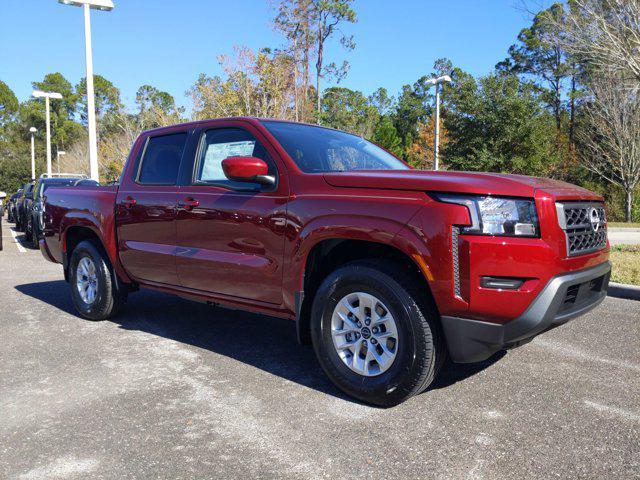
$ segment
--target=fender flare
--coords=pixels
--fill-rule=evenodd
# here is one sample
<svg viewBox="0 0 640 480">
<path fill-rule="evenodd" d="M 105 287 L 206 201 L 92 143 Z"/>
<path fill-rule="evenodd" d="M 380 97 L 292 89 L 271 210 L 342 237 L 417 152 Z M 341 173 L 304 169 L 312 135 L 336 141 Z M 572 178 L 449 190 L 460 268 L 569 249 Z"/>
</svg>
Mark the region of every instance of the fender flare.
<svg viewBox="0 0 640 480">
<path fill-rule="evenodd" d="M 132 283 L 132 281 L 123 268 L 119 261 L 115 239 L 115 226 L 112 222 L 106 225 L 101 221 L 106 219 L 98 219 L 95 215 L 85 212 L 73 211 L 64 216 L 60 224 L 60 232 L 61 250 L 63 254 L 63 266 L 66 272 L 68 263 L 67 240 L 67 236 L 70 229 L 75 228 L 81 228 L 89 230 L 98 238 L 109 259 L 118 279 L 127 284 Z M 112 242 L 109 242 L 105 233 L 105 228 L 111 230 L 114 237 Z"/>
<path fill-rule="evenodd" d="M 422 274 L 430 288 L 433 277 L 427 261 L 431 256 L 426 244 L 419 237 L 408 225 L 411 219 L 420 209 L 418 208 L 406 222 L 384 218 L 364 216 L 360 217 L 332 216 L 326 216 L 309 223 L 300 233 L 291 253 L 287 279 L 285 283 L 285 292 L 291 292 L 292 298 L 285 299 L 293 309 L 296 326 L 297 336 L 299 343 L 304 344 L 308 343 L 308 329 L 301 320 L 303 315 L 304 295 L 304 285 L 309 253 L 321 242 L 327 240 L 350 240 L 365 241 L 389 246 L 396 249 L 410 260 Z M 343 217 L 343 221 L 336 222 L 337 217 Z M 330 217 L 331 222 L 326 221 Z"/>
</svg>

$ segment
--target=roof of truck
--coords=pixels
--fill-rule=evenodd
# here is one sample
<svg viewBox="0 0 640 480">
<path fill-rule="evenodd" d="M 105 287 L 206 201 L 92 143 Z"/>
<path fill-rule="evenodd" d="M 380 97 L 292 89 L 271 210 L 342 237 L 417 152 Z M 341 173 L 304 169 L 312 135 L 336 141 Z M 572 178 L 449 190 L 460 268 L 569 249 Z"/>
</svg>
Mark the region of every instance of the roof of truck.
<svg viewBox="0 0 640 480">
<path fill-rule="evenodd" d="M 309 126 L 328 129 L 331 130 L 338 130 L 331 127 L 316 124 L 273 118 L 269 118 L 246 116 L 241 116 L 237 117 L 230 117 L 212 118 L 200 120 L 169 125 L 143 131 L 142 134 L 156 133 L 180 127 L 188 128 L 193 127 L 197 127 L 213 121 L 247 121 L 255 123 L 268 122 L 278 122 Z"/>
</svg>

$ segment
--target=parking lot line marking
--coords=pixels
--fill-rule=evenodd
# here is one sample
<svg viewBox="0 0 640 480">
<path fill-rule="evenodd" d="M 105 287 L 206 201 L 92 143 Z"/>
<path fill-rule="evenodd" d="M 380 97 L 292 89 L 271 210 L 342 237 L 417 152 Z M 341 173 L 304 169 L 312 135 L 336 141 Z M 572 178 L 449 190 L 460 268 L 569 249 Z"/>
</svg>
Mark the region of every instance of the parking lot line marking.
<svg viewBox="0 0 640 480">
<path fill-rule="evenodd" d="M 10 230 L 14 240 L 14 242 L 16 245 L 20 253 L 26 253 L 26 249 L 22 246 L 21 242 L 18 240 L 17 235 L 14 229 L 12 227 Z"/>
<path fill-rule="evenodd" d="M 612 414 L 623 418 L 627 420 L 632 421 L 640 422 L 640 415 L 637 414 L 618 407 L 614 407 L 597 403 L 589 400 L 584 400 L 585 405 L 601 412 Z"/>
<path fill-rule="evenodd" d="M 552 350 L 562 355 L 576 359 L 594 362 L 614 366 L 620 368 L 632 370 L 640 372 L 640 365 L 634 364 L 629 362 L 611 359 L 594 355 L 571 346 L 556 342 L 547 341 L 537 338 L 531 344 L 547 349 Z"/>
</svg>

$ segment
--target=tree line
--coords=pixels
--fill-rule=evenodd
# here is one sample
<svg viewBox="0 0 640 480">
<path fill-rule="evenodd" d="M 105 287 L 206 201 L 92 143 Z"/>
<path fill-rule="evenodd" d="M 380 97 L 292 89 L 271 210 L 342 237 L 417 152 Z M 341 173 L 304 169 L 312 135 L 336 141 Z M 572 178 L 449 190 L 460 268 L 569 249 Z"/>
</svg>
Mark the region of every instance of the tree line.
<svg viewBox="0 0 640 480">
<path fill-rule="evenodd" d="M 169 94 L 146 84 L 137 91 L 135 111 L 128 111 L 121 102 L 119 89 L 103 77 L 95 76 L 101 175 L 103 180 L 117 179 L 133 139 L 145 129 L 186 120 L 233 116 L 257 116 L 316 123 L 352 132 L 378 143 L 417 168 L 432 168 L 433 92 L 426 80 L 447 73 L 454 81 L 443 88 L 441 118 L 441 164 L 445 169 L 515 173 L 550 177 L 576 183 L 606 195 L 610 220 L 640 218 L 638 191 L 640 171 L 640 0 L 574 0 L 532 13 L 530 25 L 523 29 L 491 72 L 477 78 L 445 58 L 435 60 L 432 70 L 393 93 L 382 86 L 369 94 L 339 86 L 350 68 L 347 59 L 328 57 L 326 46 L 333 42 L 341 45 L 344 58 L 358 50 L 355 39 L 346 33 L 348 24 L 359 21 L 352 0 L 279 0 L 274 3 L 273 27 L 283 35 L 281 45 L 254 50 L 241 46 L 218 58 L 221 75 L 200 74 L 186 94 L 194 106 L 188 115 Z M 19 103 L 7 85 L 0 81 L 0 186 L 11 191 L 29 177 L 29 126 L 38 127 L 37 142 L 44 142 L 44 105 L 33 98 Z M 37 89 L 59 91 L 64 99 L 52 102 L 53 146 L 64 151 L 63 169 L 86 170 L 87 160 L 85 130 L 86 90 L 84 78 L 74 86 L 59 73 L 52 73 L 32 85 Z M 37 160 L 41 171 L 44 163 L 41 154 Z"/>
</svg>

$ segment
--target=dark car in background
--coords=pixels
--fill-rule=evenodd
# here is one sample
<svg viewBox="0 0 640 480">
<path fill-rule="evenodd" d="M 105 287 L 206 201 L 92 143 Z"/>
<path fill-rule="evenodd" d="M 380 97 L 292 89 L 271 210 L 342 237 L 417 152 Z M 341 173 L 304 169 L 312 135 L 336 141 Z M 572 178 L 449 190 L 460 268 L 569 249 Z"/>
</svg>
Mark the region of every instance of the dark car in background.
<svg viewBox="0 0 640 480">
<path fill-rule="evenodd" d="M 35 181 L 32 181 L 24 184 L 21 195 L 17 198 L 16 202 L 15 215 L 16 231 L 24 231 L 26 224 L 27 217 L 26 212 L 26 208 L 32 200 L 32 194 Z"/>
<path fill-rule="evenodd" d="M 15 214 L 16 202 L 19 197 L 22 193 L 22 189 L 20 189 L 12 195 L 11 195 L 8 201 L 6 207 L 7 215 L 7 219 L 10 223 L 15 221 Z"/>
<path fill-rule="evenodd" d="M 27 204 L 25 230 L 25 239 L 33 244 L 33 248 L 38 248 L 38 241 L 42 236 L 42 217 L 44 210 L 44 199 L 48 188 L 52 186 L 61 187 L 88 186 L 96 186 L 100 184 L 94 180 L 88 179 L 83 176 L 60 177 L 50 177 L 40 178 L 36 184 L 33 190 L 32 200 Z"/>
</svg>

